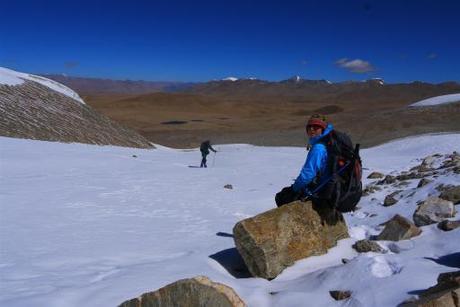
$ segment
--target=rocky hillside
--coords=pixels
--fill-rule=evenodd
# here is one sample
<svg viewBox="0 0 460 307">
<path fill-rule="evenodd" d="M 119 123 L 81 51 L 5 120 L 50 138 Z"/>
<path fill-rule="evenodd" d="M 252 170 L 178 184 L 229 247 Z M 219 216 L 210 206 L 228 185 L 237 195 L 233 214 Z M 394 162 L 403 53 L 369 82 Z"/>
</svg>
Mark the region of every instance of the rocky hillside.
<svg viewBox="0 0 460 307">
<path fill-rule="evenodd" d="M 0 110 L 2 117 L 0 124 L 0 135 L 10 137 L 65 142 L 74 142 L 105 145 L 113 145 L 146 148 L 152 147 L 151 143 L 134 131 L 123 127 L 101 114 L 95 111 L 83 102 L 77 94 L 61 84 L 41 77 L 21 73 L 0 67 Z"/>
</svg>

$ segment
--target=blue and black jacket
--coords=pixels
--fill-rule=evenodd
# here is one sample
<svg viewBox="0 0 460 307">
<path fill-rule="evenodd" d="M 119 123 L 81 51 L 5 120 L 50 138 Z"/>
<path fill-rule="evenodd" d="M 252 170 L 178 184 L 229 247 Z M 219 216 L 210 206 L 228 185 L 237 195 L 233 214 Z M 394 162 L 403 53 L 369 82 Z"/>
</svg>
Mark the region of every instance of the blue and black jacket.
<svg viewBox="0 0 460 307">
<path fill-rule="evenodd" d="M 323 179 L 324 180 L 329 177 L 329 173 L 330 171 L 327 166 L 328 164 L 328 155 L 326 147 L 322 140 L 326 136 L 333 130 L 332 124 L 328 124 L 328 125 L 321 135 L 314 137 L 310 138 L 309 143 L 312 147 L 308 153 L 305 163 L 300 173 L 292 186 L 292 188 L 296 193 L 301 191 L 306 192 L 310 185 L 319 175 L 319 181 L 321 181 L 316 184 L 321 184 Z"/>
</svg>

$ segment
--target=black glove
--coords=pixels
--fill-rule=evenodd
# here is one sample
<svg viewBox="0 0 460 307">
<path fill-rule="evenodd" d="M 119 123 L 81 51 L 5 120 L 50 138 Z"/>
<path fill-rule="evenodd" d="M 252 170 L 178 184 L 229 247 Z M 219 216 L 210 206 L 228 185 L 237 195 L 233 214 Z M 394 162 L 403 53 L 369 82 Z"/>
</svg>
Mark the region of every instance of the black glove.
<svg viewBox="0 0 460 307">
<path fill-rule="evenodd" d="M 277 193 L 275 197 L 275 201 L 278 207 L 292 202 L 301 199 L 303 194 L 302 192 L 295 192 L 292 186 L 291 186 L 283 188 L 279 193 Z"/>
</svg>

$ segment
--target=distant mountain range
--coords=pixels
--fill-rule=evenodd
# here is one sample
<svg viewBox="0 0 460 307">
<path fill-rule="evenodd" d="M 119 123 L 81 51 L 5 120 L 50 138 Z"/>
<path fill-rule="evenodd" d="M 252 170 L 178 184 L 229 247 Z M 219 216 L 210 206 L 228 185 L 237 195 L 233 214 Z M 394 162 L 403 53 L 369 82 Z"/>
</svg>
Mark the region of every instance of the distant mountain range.
<svg viewBox="0 0 460 307">
<path fill-rule="evenodd" d="M 75 77 L 60 75 L 44 75 L 44 77 L 52 79 L 69 87 L 81 94 L 142 94 L 158 92 L 183 92 L 223 96 L 245 96 L 249 95 L 274 96 L 309 96 L 309 98 L 315 98 L 326 95 L 333 95 L 370 89 L 381 91 L 385 88 L 384 92 L 395 90 L 404 91 L 433 91 L 439 94 L 439 89 L 445 89 L 440 92 L 454 92 L 460 90 L 460 82 L 447 82 L 436 84 L 421 82 L 394 84 L 385 84 L 384 79 L 376 78 L 363 81 L 350 81 L 335 83 L 325 80 L 310 80 L 295 76 L 288 79 L 276 82 L 253 78 L 241 79 L 230 77 L 220 80 L 194 83 L 188 82 L 168 82 L 117 80 Z"/>
<path fill-rule="evenodd" d="M 41 75 L 47 78 L 54 80 L 71 88 L 81 94 L 93 94 L 97 93 L 108 94 L 141 94 L 159 92 L 174 92 L 186 89 L 194 85 L 194 83 L 161 81 L 157 82 L 153 81 L 143 81 L 102 79 L 94 78 L 76 77 L 61 75 L 47 74 L 49 75 Z"/>
</svg>

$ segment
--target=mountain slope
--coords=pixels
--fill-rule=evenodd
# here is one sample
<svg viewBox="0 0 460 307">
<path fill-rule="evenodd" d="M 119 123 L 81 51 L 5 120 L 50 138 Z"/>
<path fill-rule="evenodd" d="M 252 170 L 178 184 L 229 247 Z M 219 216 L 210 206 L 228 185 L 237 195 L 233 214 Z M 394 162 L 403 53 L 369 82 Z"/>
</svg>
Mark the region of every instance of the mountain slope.
<svg viewBox="0 0 460 307">
<path fill-rule="evenodd" d="M 152 147 L 151 143 L 132 130 L 123 127 L 103 115 L 96 112 L 89 106 L 85 104 L 78 94 L 56 82 L 42 77 L 20 73 L 8 69 L 0 68 L 0 110 L 4 116 L 0 122 L 0 135 L 11 137 L 54 141 L 67 142 L 76 142 L 106 145 L 114 145 L 147 148 Z"/>
</svg>

